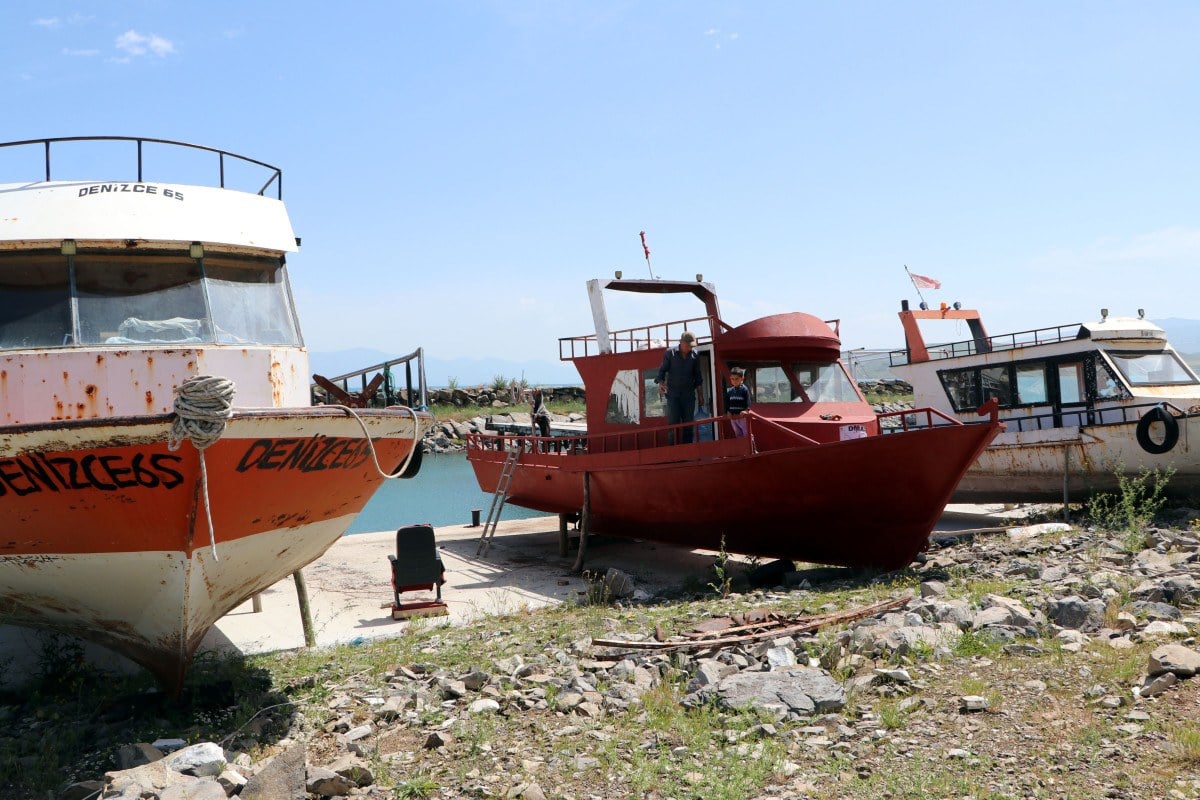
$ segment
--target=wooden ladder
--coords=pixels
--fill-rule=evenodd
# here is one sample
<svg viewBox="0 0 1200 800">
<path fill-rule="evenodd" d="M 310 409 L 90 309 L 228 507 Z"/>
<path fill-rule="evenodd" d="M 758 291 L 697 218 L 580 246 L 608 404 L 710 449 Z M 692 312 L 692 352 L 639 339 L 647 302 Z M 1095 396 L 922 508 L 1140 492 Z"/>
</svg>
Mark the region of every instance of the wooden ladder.
<svg viewBox="0 0 1200 800">
<path fill-rule="evenodd" d="M 477 557 L 486 556 L 493 538 L 505 504 L 509 496 L 508 490 L 521 453 L 520 448 L 508 452 L 497 484 L 476 552 Z"/>
</svg>

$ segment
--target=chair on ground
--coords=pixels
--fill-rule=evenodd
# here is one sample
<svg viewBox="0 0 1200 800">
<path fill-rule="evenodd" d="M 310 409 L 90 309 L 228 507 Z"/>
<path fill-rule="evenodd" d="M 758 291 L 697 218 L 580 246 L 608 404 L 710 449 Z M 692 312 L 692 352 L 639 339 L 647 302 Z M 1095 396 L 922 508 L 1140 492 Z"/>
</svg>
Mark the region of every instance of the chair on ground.
<svg viewBox="0 0 1200 800">
<path fill-rule="evenodd" d="M 404 526 L 396 532 L 396 554 L 387 556 L 391 565 L 394 602 L 392 609 L 393 620 L 416 616 L 434 616 L 447 614 L 448 610 L 441 598 L 441 586 L 445 581 L 445 569 L 437 551 L 433 527 L 427 524 Z M 436 595 L 435 600 L 415 600 L 402 604 L 400 598 L 402 592 L 435 589 Z"/>
</svg>

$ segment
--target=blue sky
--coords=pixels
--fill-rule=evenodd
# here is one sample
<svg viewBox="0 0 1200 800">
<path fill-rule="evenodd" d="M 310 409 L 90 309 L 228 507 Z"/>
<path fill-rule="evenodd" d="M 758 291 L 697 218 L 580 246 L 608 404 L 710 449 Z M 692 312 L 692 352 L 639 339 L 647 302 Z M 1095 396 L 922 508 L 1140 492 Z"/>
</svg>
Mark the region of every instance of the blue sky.
<svg viewBox="0 0 1200 800">
<path fill-rule="evenodd" d="M 1200 256 L 1200 5 L 1180 2 L 987 2 L 827 3 L 805 2 L 454 2 L 16 2 L 1 5 L 0 140 L 102 134 L 176 138 L 238 152 L 284 168 L 284 196 L 304 249 L 289 261 L 307 343 L 317 352 L 364 346 L 399 354 L 420 345 L 442 357 L 486 356 L 554 361 L 557 337 L 586 333 L 591 328 L 583 282 L 621 268 L 627 276 L 646 276 L 637 232 L 645 229 L 659 277 L 703 276 L 717 285 L 727 322 L 796 309 L 840 320 L 846 347 L 899 345 L 898 300 L 916 297 L 902 266 L 944 282 L 926 297 L 980 307 L 992 334 L 1093 318 L 1102 305 L 1121 315 L 1143 306 L 1151 318 L 1195 317 Z M 612 309 L 617 327 L 689 316 L 694 307 L 635 298 Z"/>
</svg>

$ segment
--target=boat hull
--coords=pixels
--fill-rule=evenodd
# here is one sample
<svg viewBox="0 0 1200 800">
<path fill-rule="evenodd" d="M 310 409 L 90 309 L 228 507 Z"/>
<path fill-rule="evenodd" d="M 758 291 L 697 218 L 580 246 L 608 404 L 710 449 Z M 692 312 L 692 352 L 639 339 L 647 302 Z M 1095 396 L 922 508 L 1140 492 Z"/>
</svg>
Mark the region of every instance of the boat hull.
<svg viewBox="0 0 1200 800">
<path fill-rule="evenodd" d="M 221 438 L 203 452 L 207 482 L 201 480 L 201 457 L 189 441 L 173 452 L 166 443 L 171 416 L 138 417 L 0 428 L 0 602 L 5 622 L 63 631 L 100 643 L 145 666 L 167 687 L 177 689 L 200 640 L 216 620 L 248 598 L 319 557 L 340 536 L 382 481 L 358 422 L 336 408 L 236 410 Z M 405 459 L 430 417 L 403 410 L 359 411 L 381 466 L 391 472 Z"/>
<path fill-rule="evenodd" d="M 995 424 L 958 425 L 752 453 L 743 444 L 741 453 L 719 441 L 652 450 L 659 457 L 669 451 L 679 451 L 675 461 L 634 464 L 636 454 L 561 455 L 554 453 L 522 453 L 509 487 L 510 502 L 551 513 L 574 513 L 583 507 L 584 472 L 588 475 L 591 531 L 607 534 L 768 557 L 847 566 L 892 569 L 905 567 L 926 545 L 929 534 L 967 468 L 1001 427 Z M 467 451 L 482 490 L 495 491 L 506 453 L 484 445 Z"/>
<path fill-rule="evenodd" d="M 1174 470 L 1165 492 L 1176 497 L 1192 497 L 1200 493 L 1200 459 L 1189 445 L 1194 437 L 1200 445 L 1200 415 L 1178 416 L 1179 436 L 1172 450 L 1161 454 L 1150 454 L 1138 444 L 1136 422 L 1060 429 L 1053 431 L 1010 432 L 1001 434 L 966 473 L 953 497 L 954 502 L 993 502 L 1034 501 L 1051 502 L 1078 501 L 1093 493 L 1119 490 L 1119 475 L 1135 475 L 1142 470 Z"/>
</svg>

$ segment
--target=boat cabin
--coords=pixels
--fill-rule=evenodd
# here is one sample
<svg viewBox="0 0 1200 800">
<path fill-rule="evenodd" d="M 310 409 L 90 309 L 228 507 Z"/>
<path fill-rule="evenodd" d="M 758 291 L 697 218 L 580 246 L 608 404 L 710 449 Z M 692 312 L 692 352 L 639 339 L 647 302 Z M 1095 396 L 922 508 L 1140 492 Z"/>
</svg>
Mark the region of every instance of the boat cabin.
<svg viewBox="0 0 1200 800">
<path fill-rule="evenodd" d="M 703 410 L 696 419 L 726 415 L 725 396 L 732 367 L 743 367 L 755 414 L 820 443 L 879 434 L 878 419 L 841 362 L 837 325 L 799 312 L 767 316 L 732 328 L 721 319 L 714 286 L 701 281 L 635 280 L 590 280 L 587 286 L 597 333 L 560 339 L 560 359 L 573 362 L 586 385 L 588 434 L 616 434 L 668 428 L 666 406 L 655 380 L 666 353 L 677 345 L 682 332 L 691 331 L 697 338 L 695 349 L 701 361 Z M 604 290 L 647 293 L 691 293 L 704 305 L 704 316 L 615 331 L 609 329 L 603 295 Z M 730 435 L 730 429 L 722 424 L 696 425 L 699 440 Z M 765 447 L 782 432 L 762 426 L 755 428 L 756 443 Z"/>
<path fill-rule="evenodd" d="M 40 423 L 74 419 L 171 412 L 174 387 L 195 374 L 227 375 L 238 385 L 236 403 L 244 408 L 309 405 L 308 364 L 286 272 L 286 254 L 299 249 L 278 190 L 279 169 L 222 151 L 169 141 L 100 137 L 105 146 L 136 149 L 136 180 L 90 183 L 52 179 L 51 152 L 80 140 L 42 140 L 1 144 L 3 148 L 29 146 L 44 163 L 44 179 L 0 184 L 0 326 L 0 424 Z M 213 156 L 217 186 L 143 181 L 143 146 L 161 144 L 163 153 L 200 151 Z M 258 194 L 226 188 L 226 168 L 239 160 L 264 169 L 268 180 Z"/>
<path fill-rule="evenodd" d="M 912 384 L 917 403 L 965 417 L 971 416 L 982 403 L 994 398 L 1010 432 L 1135 421 L 1146 408 L 1165 401 L 1185 412 L 1200 399 L 1200 379 L 1167 341 L 1165 330 L 1140 316 L 1111 318 L 1105 308 L 1099 320 L 989 337 L 976 310 L 953 307 L 913 310 L 904 302 L 900 315 L 907 347 L 890 353 L 892 371 Z M 957 321 L 967 326 L 970 339 L 940 344 L 927 344 L 920 321 Z"/>
</svg>

